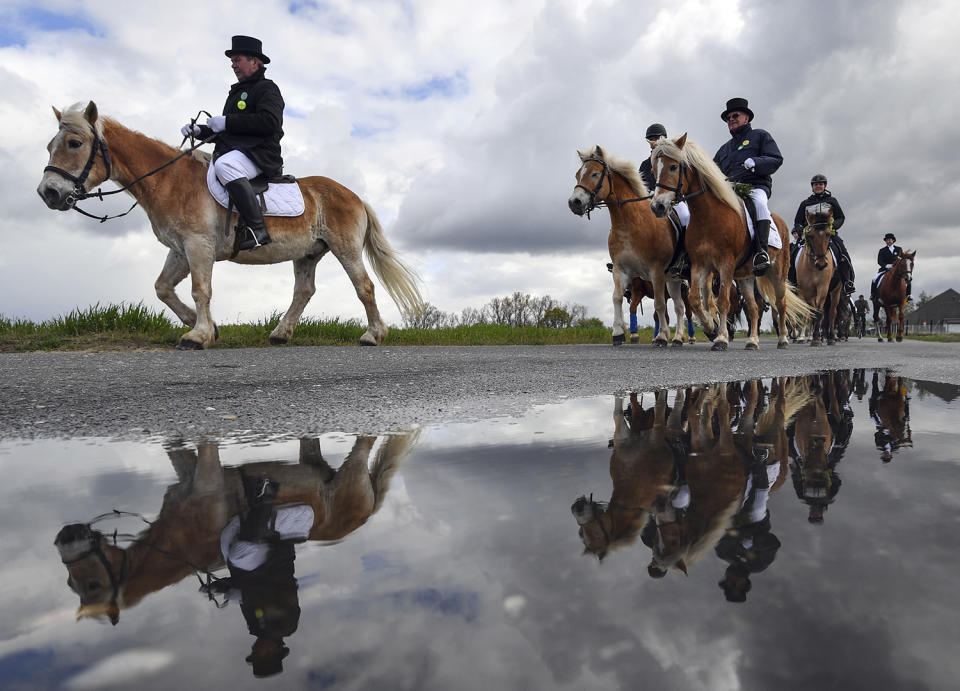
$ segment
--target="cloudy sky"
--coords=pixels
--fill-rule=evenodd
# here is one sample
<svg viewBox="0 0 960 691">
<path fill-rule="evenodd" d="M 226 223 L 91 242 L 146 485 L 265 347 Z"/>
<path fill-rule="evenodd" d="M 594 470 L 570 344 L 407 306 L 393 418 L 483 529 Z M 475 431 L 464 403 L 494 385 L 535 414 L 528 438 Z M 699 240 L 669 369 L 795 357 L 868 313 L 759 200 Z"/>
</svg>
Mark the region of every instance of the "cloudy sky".
<svg viewBox="0 0 960 691">
<path fill-rule="evenodd" d="M 637 162 L 649 151 L 642 137 L 648 123 L 662 122 L 672 136 L 684 132 L 711 152 L 729 136 L 719 115 L 729 97 L 748 97 L 756 125 L 774 134 L 786 161 L 775 176 L 771 209 L 791 221 L 814 172 L 824 172 L 848 219 L 842 233 L 855 260 L 859 292 L 867 292 L 884 232 L 895 232 L 901 246 L 918 249 L 914 294 L 956 288 L 957 248 L 953 230 L 960 213 L 960 130 L 957 126 L 960 16 L 952 2 L 695 0 L 653 1 L 487 0 L 315 0 L 235 3 L 2 0 L 0 6 L 0 201 L 3 247 L 0 257 L 0 315 L 42 320 L 97 303 L 143 302 L 160 309 L 152 288 L 166 254 L 141 211 L 108 223 L 48 210 L 35 193 L 57 123 L 49 108 L 94 99 L 103 115 L 176 146 L 180 127 L 201 108 L 218 113 L 233 77 L 223 53 L 233 34 L 255 34 L 272 60 L 267 73 L 281 87 L 286 103 L 283 143 L 286 173 L 328 175 L 354 190 L 374 206 L 394 247 L 420 272 L 427 301 L 455 314 L 517 290 L 587 305 L 589 314 L 611 322 L 605 210 L 589 220 L 572 215 L 566 205 L 579 163 L 576 150 L 596 145 Z M 215 268 L 213 310 L 216 321 L 255 320 L 288 307 L 293 283 L 290 265 L 244 267 L 222 263 Z M 317 292 L 304 316 L 362 318 L 363 311 L 340 265 L 329 255 L 317 268 Z M 115 196 L 109 204 L 86 203 L 96 213 L 125 211 L 130 202 Z M 400 323 L 400 313 L 381 289 L 381 308 L 388 323 Z"/>
</svg>

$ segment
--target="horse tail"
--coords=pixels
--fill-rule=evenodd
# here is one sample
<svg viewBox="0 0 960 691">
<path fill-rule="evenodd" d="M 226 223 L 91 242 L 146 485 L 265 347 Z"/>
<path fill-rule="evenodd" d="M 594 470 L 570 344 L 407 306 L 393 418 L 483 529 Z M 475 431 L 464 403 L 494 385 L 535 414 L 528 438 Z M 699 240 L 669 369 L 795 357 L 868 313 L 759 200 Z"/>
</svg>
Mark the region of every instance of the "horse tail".
<svg viewBox="0 0 960 691">
<path fill-rule="evenodd" d="M 375 273 L 401 311 L 408 314 L 422 309 L 423 303 L 417 284 L 419 279 L 416 273 L 401 260 L 385 238 L 382 227 L 372 207 L 366 202 L 362 202 L 367 216 L 367 226 L 364 241 L 365 254 Z"/>
<path fill-rule="evenodd" d="M 417 428 L 407 433 L 397 434 L 389 434 L 378 450 L 370 472 L 371 482 L 374 494 L 374 505 L 372 513 L 376 512 L 381 506 L 385 498 L 391 479 L 398 468 L 400 463 L 410 452 L 419 438 L 420 430 Z"/>
<path fill-rule="evenodd" d="M 796 289 L 788 282 L 784 282 L 786 319 L 789 326 L 799 327 L 808 319 L 814 315 L 815 310 L 796 294 Z M 768 275 L 757 277 L 757 283 L 764 298 L 769 304 L 776 306 L 776 289 L 772 280 Z"/>
</svg>

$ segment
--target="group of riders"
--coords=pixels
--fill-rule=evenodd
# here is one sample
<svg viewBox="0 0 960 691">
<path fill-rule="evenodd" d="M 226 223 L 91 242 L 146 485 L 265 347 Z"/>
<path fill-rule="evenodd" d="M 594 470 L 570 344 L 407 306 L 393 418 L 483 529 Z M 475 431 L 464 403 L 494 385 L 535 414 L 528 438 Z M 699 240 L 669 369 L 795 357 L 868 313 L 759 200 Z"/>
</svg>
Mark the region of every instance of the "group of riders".
<svg viewBox="0 0 960 691">
<path fill-rule="evenodd" d="M 281 148 L 284 102 L 278 86 L 264 75 L 270 60 L 263 52 L 261 40 L 248 36 L 232 36 L 231 48 L 225 51 L 238 81 L 231 86 L 221 114 L 208 117 L 206 124 L 188 123 L 181 130 L 183 136 L 215 141 L 212 163 L 217 178 L 227 191 L 231 202 L 241 219 L 236 228 L 238 250 L 254 250 L 271 242 L 256 193 L 266 181 L 281 179 L 283 164 Z M 753 272 L 762 276 L 771 265 L 767 249 L 772 219 L 767 202 L 772 193 L 772 175 L 782 166 L 783 158 L 773 137 L 765 130 L 753 127 L 754 114 L 745 98 L 731 98 L 720 116 L 727 125 L 731 138 L 716 151 L 714 161 L 731 182 L 744 185 L 754 223 L 753 252 Z M 812 194 L 799 204 L 792 229 L 790 281 L 796 283 L 795 260 L 804 242 L 807 208 L 813 206 L 832 210 L 833 220 L 831 244 L 836 258 L 838 275 L 846 297 L 854 293 L 854 271 L 848 251 L 838 233 L 845 220 L 840 204 L 827 187 L 827 176 L 817 173 L 811 179 Z M 689 261 L 684 250 L 683 235 L 690 218 L 686 202 L 680 201 L 675 206 L 681 229 L 676 251 L 667 273 L 683 278 L 689 278 Z M 883 236 L 886 244 L 878 253 L 879 273 L 872 283 L 871 294 L 873 299 L 880 278 L 902 252 L 891 232 Z M 652 150 L 667 133 L 663 124 L 653 123 L 647 128 L 645 136 Z M 654 191 L 657 183 L 648 158 L 640 165 L 640 173 L 647 188 Z M 853 305 L 857 315 L 865 314 L 869 304 L 861 297 Z M 907 301 L 911 301 L 908 281 Z"/>
<path fill-rule="evenodd" d="M 754 115 L 745 98 L 734 98 L 727 101 L 720 118 L 728 125 L 730 139 L 718 149 L 713 160 L 731 182 L 746 186 L 751 204 L 747 205 L 754 220 L 753 255 L 753 270 L 755 275 L 764 275 L 770 264 L 767 248 L 772 219 L 767 202 L 772 193 L 772 176 L 782 164 L 783 160 L 780 150 L 769 132 L 752 126 Z M 792 228 L 790 281 L 796 285 L 796 258 L 803 246 L 807 224 L 806 212 L 811 206 L 823 211 L 831 210 L 833 218 L 831 244 L 836 259 L 837 273 L 847 300 L 855 292 L 854 269 L 847 249 L 838 232 L 844 223 L 845 217 L 839 203 L 827 186 L 828 181 L 825 175 L 817 173 L 810 180 L 812 194 L 799 204 Z M 680 201 L 675 206 L 681 229 L 677 250 L 667 272 L 679 278 L 689 279 L 689 261 L 683 248 L 683 234 L 690 217 L 686 202 Z M 875 298 L 880 279 L 902 252 L 891 232 L 884 236 L 885 245 L 878 253 L 879 272 L 871 283 L 871 299 Z M 667 133 L 663 124 L 653 123 L 646 129 L 645 137 L 652 150 Z M 657 184 L 650 161 L 645 159 L 638 170 L 648 190 L 656 190 Z M 870 304 L 861 296 L 852 306 L 858 315 L 865 315 Z M 907 287 L 907 301 L 911 302 L 909 281 Z"/>
</svg>

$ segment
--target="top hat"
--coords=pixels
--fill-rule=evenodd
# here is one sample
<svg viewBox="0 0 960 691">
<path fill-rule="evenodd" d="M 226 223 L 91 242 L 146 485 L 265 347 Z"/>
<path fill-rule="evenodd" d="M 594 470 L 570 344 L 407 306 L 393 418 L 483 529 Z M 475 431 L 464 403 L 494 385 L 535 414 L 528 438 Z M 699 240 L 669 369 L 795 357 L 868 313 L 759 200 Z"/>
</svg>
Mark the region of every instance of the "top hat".
<svg viewBox="0 0 960 691">
<path fill-rule="evenodd" d="M 251 56 L 257 57 L 263 64 L 268 64 L 270 60 L 262 51 L 262 44 L 260 40 L 249 36 L 239 35 L 232 36 L 232 47 L 224 52 L 227 57 L 231 57 L 236 54 Z"/>
<path fill-rule="evenodd" d="M 645 139 L 649 139 L 662 137 L 666 137 L 667 133 L 665 128 L 662 124 L 654 123 L 647 128 L 645 135 Z"/>
<path fill-rule="evenodd" d="M 896 242 L 896 238 L 894 234 L 892 233 L 886 233 L 883 239 L 884 239 L 885 242 L 887 239 L 891 239 L 895 242 Z"/>
<path fill-rule="evenodd" d="M 726 102 L 726 108 L 721 115 L 722 120 L 726 121 L 728 114 L 732 111 L 741 111 L 747 113 L 751 122 L 754 118 L 754 113 L 749 109 L 747 99 L 741 98 L 732 98 Z"/>
</svg>

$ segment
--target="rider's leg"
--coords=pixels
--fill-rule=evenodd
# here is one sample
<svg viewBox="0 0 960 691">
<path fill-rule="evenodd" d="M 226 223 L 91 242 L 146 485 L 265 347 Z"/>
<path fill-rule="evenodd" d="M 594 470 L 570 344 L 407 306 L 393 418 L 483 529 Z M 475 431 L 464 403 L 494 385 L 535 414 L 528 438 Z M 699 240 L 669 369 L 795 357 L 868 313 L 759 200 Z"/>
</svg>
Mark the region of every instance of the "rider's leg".
<svg viewBox="0 0 960 691">
<path fill-rule="evenodd" d="M 750 193 L 751 198 L 754 202 L 757 218 L 755 226 L 754 245 L 753 271 L 755 275 L 763 275 L 769 267 L 770 261 L 767 251 L 768 241 L 772 220 L 767 204 L 767 195 L 765 191 L 755 187 Z"/>
<path fill-rule="evenodd" d="M 796 266 L 796 258 L 801 248 L 800 244 L 791 244 L 791 251 L 790 266 L 788 272 L 788 279 L 792 284 L 796 285 L 797 281 Z"/>
<path fill-rule="evenodd" d="M 678 278 L 689 280 L 690 274 L 689 259 L 685 249 L 685 230 L 689 224 L 690 214 L 688 206 L 686 202 L 678 202 L 674 207 L 677 213 L 681 226 L 679 234 L 678 241 L 673 257 L 668 265 L 667 273 Z"/>
<path fill-rule="evenodd" d="M 844 243 L 839 235 L 834 235 L 830 241 L 837 250 L 838 260 L 838 268 L 841 280 L 843 281 L 844 293 L 849 295 L 856 291 L 854 281 L 855 275 L 853 269 L 852 262 Z"/>
<path fill-rule="evenodd" d="M 217 178 L 225 187 L 238 212 L 245 222 L 248 229 L 246 236 L 238 246 L 240 250 L 254 249 L 262 245 L 268 244 L 271 240 L 266 230 L 261 208 L 250 185 L 249 180 L 260 175 L 262 171 L 243 153 L 235 150 L 226 153 L 216 159 L 213 164 Z"/>
</svg>

